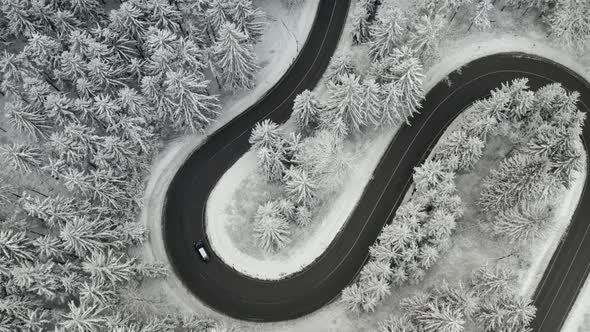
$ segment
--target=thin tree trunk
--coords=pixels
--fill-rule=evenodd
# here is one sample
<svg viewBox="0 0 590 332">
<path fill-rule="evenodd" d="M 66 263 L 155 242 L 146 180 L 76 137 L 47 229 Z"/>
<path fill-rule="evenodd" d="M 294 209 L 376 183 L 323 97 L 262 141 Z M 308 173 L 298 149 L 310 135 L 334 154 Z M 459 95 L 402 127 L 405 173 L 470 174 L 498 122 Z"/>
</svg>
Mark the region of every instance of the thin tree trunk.
<svg viewBox="0 0 590 332">
<path fill-rule="evenodd" d="M 4 128 L 0 127 L 0 130 L 5 133 L 7 132 Z"/>
<path fill-rule="evenodd" d="M 47 195 L 36 190 L 31 188 L 28 189 L 46 198 L 48 198 L 48 195 Z"/>
<path fill-rule="evenodd" d="M 39 236 L 44 236 L 48 234 L 44 234 L 33 230 L 28 229 L 30 230 L 27 230 L 31 233 L 35 234 Z"/>
<path fill-rule="evenodd" d="M 23 198 L 21 197 L 23 196 L 10 192 L 10 194 L 11 194 L 19 199 Z"/>
<path fill-rule="evenodd" d="M 501 11 L 505 11 L 504 10 L 506 7 L 506 5 L 503 5 L 501 9 Z"/>
<path fill-rule="evenodd" d="M 474 23 L 472 20 L 471 23 L 469 27 L 468 28 L 467 32 L 469 32 L 472 27 Z"/>
<path fill-rule="evenodd" d="M 527 7 L 521 16 L 527 15 L 526 14 L 530 8 L 531 7 Z"/>
<path fill-rule="evenodd" d="M 457 11 L 456 9 L 452 16 L 449 22 L 452 22 L 457 14 L 458 13 L 458 9 Z"/>
<path fill-rule="evenodd" d="M 61 91 L 55 84 L 51 78 L 44 72 L 43 71 L 43 75 L 44 77 L 46 82 L 52 86 L 55 90 L 61 92 Z"/>
</svg>

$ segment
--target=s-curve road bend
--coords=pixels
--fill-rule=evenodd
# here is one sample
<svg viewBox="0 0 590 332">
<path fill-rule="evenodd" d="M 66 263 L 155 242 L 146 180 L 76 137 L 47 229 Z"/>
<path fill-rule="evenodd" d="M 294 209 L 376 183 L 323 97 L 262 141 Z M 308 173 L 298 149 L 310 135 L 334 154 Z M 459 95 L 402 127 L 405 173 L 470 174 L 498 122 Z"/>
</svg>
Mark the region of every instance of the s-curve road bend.
<svg viewBox="0 0 590 332">
<path fill-rule="evenodd" d="M 401 128 L 383 156 L 359 202 L 345 226 L 321 257 L 303 271 L 279 281 L 257 280 L 243 275 L 227 266 L 213 252 L 211 262 L 202 264 L 191 247 L 194 239 L 205 239 L 205 209 L 209 193 L 223 174 L 249 148 L 248 139 L 250 130 L 257 121 L 267 118 L 283 122 L 290 113 L 291 101 L 296 93 L 315 84 L 326 66 L 343 24 L 346 15 L 347 5 L 336 1 L 323 1 L 308 44 L 314 51 L 304 51 L 298 62 L 283 81 L 258 104 L 212 136 L 209 141 L 193 153 L 177 173 L 168 190 L 164 216 L 164 237 L 168 254 L 174 270 L 193 294 L 218 311 L 240 319 L 264 321 L 275 321 L 291 319 L 313 312 L 338 297 L 340 291 L 355 278 L 367 257 L 369 248 L 386 222 L 390 221 L 411 183 L 413 167 L 421 163 L 452 120 L 474 101 L 487 96 L 491 90 L 503 83 L 519 77 L 527 77 L 532 90 L 553 82 L 561 82 L 567 89 L 581 92 L 580 109 L 588 111 L 585 105 L 590 105 L 590 85 L 562 66 L 540 58 L 521 54 L 497 54 L 475 60 L 450 75 L 451 86 L 441 82 L 428 92 L 421 113 L 412 120 L 413 125 Z M 590 258 L 590 240 L 587 236 L 589 224 L 585 220 L 590 208 L 584 193 L 569 230 L 548 269 L 535 297 L 538 315 L 534 323 L 535 330 L 557 332 L 586 276 Z M 317 59 L 305 62 L 306 52 L 319 55 Z M 590 127 L 586 126 L 583 134 L 585 142 L 590 134 Z M 315 45 L 317 34 L 325 36 L 323 44 L 320 40 Z"/>
</svg>

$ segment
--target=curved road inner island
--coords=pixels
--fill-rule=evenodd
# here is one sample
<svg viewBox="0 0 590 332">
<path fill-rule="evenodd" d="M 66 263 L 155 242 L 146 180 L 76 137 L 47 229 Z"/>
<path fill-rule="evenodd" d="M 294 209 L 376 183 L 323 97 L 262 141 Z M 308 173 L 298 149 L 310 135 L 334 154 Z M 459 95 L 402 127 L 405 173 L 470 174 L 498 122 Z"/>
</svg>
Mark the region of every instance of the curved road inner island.
<svg viewBox="0 0 590 332">
<path fill-rule="evenodd" d="M 515 78 L 526 77 L 534 90 L 548 83 L 560 82 L 569 90 L 581 92 L 580 110 L 587 112 L 590 104 L 590 84 L 564 67 L 547 60 L 522 54 L 497 54 L 475 60 L 450 75 L 451 87 L 442 81 L 428 92 L 421 111 L 412 121 L 413 125 L 401 128 L 383 156 L 355 209 L 343 229 L 322 256 L 304 270 L 283 280 L 275 281 L 257 280 L 241 274 L 225 264 L 213 251 L 211 261 L 205 264 L 200 261 L 191 247 L 194 240 L 205 239 L 205 209 L 209 194 L 222 176 L 249 148 L 248 138 L 251 129 L 256 122 L 269 118 L 277 122 L 284 122 L 290 115 L 293 98 L 304 89 L 313 88 L 320 78 L 338 41 L 348 10 L 348 1 L 329 0 L 320 2 L 316 19 L 309 38 L 300 55 L 285 77 L 259 102 L 211 136 L 208 141 L 193 153 L 179 170 L 170 184 L 164 209 L 164 241 L 171 264 L 187 288 L 214 309 L 240 319 L 262 321 L 278 321 L 296 318 L 312 312 L 335 299 L 339 294 L 355 277 L 367 258 L 369 246 L 374 242 L 383 226 L 390 221 L 410 185 L 413 167 L 421 163 L 447 127 L 457 115 L 474 101 L 487 96 L 492 89 Z M 590 264 L 590 239 L 588 235 L 590 224 L 584 218 L 590 214 L 590 200 L 584 192 L 568 231 L 556 252 L 538 288 L 534 298 L 538 311 L 533 326 L 535 331 L 558 331 L 588 273 L 587 268 Z M 583 135 L 584 143 L 590 138 L 590 126 L 586 125 Z"/>
</svg>

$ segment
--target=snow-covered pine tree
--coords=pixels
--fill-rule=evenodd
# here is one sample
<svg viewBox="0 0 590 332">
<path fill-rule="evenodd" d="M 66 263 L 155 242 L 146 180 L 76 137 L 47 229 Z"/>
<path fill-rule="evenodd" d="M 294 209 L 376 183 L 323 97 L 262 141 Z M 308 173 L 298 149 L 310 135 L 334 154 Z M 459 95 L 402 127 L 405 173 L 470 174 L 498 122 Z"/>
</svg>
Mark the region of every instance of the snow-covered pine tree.
<svg viewBox="0 0 590 332">
<path fill-rule="evenodd" d="M 373 60 L 378 60 L 384 58 L 393 52 L 394 48 L 400 46 L 404 41 L 406 33 L 407 18 L 399 8 L 388 5 L 381 7 L 377 14 L 376 21 L 371 28 L 371 35 L 373 39 L 369 45 L 369 51 Z"/>
<path fill-rule="evenodd" d="M 288 222 L 279 215 L 264 215 L 255 222 L 254 229 L 254 234 L 261 248 L 268 252 L 278 251 L 286 246 L 290 240 L 290 228 Z"/>
<path fill-rule="evenodd" d="M 446 136 L 444 140 L 440 142 L 435 152 L 435 158 L 443 159 L 443 162 L 448 164 L 448 162 L 455 159 L 458 161 L 456 165 L 449 165 L 452 169 L 463 170 L 470 170 L 482 156 L 484 145 L 485 145 L 483 141 L 477 137 L 469 136 L 463 129 L 458 129 Z"/>
<path fill-rule="evenodd" d="M 363 306 L 365 301 L 365 297 L 364 290 L 357 283 L 353 283 L 355 284 L 350 285 L 343 289 L 341 297 L 340 302 L 344 304 L 347 310 L 359 313 L 363 310 Z"/>
<path fill-rule="evenodd" d="M 11 34 L 17 37 L 27 37 L 37 32 L 41 32 L 42 28 L 36 20 L 36 18 L 31 11 L 31 4 L 24 0 L 5 0 L 0 3 L 1 4 L 0 8 L 8 20 L 8 28 Z"/>
<path fill-rule="evenodd" d="M 383 95 L 382 88 L 374 79 L 366 79 L 363 84 L 365 90 L 364 95 L 364 99 L 362 108 L 365 110 L 365 123 L 374 127 L 378 127 L 382 125 L 383 111 L 383 107 L 381 97 Z"/>
<path fill-rule="evenodd" d="M 343 52 L 333 56 L 330 61 L 328 68 L 326 69 L 325 76 L 328 80 L 328 82 L 333 82 L 339 84 L 341 83 L 340 80 L 343 76 L 355 74 L 355 67 L 353 63 L 352 56 L 349 52 Z"/>
<path fill-rule="evenodd" d="M 413 180 L 417 191 L 422 192 L 426 192 L 430 189 L 436 186 L 443 181 L 444 175 L 445 175 L 444 166 L 441 161 L 438 161 L 429 159 L 425 161 L 422 165 L 414 168 Z"/>
<path fill-rule="evenodd" d="M 481 30 L 485 30 L 491 27 L 490 15 L 490 11 L 494 8 L 492 3 L 491 0 L 477 0 L 475 14 L 472 20 L 468 30 L 474 25 Z"/>
<path fill-rule="evenodd" d="M 325 117 L 327 121 L 334 121 L 340 118 L 346 125 L 346 127 L 356 132 L 360 131 L 362 127 L 366 125 L 365 121 L 366 117 L 364 113 L 366 111 L 362 108 L 364 97 L 364 90 L 359 77 L 354 74 L 339 77 L 340 84 L 331 81 L 328 83 L 329 95 L 327 106 L 329 116 Z"/>
<path fill-rule="evenodd" d="M 423 67 L 419 60 L 414 58 L 410 58 L 401 62 L 397 68 L 398 78 L 395 82 L 399 91 L 400 114 L 406 123 L 409 124 L 409 118 L 413 117 L 414 114 L 419 112 L 424 95 L 422 83 L 423 75 Z"/>
<path fill-rule="evenodd" d="M 219 37 L 213 46 L 213 57 L 216 71 L 221 73 L 221 80 L 223 85 L 227 88 L 237 89 L 244 88 L 252 88 L 254 84 L 255 75 L 259 67 L 257 63 L 256 56 L 252 50 L 252 46 L 247 40 L 247 36 L 238 30 L 234 24 L 230 23 L 224 23 L 219 30 Z"/>
<path fill-rule="evenodd" d="M 283 139 L 280 132 L 278 125 L 269 119 L 265 119 L 264 121 L 258 122 L 252 130 L 249 140 L 249 143 L 256 149 L 264 147 L 277 150 L 277 146 L 278 147 L 283 145 L 282 141 Z"/>
<path fill-rule="evenodd" d="M 84 257 L 91 254 L 100 252 L 109 248 L 120 248 L 123 244 L 118 238 L 118 233 L 110 229 L 111 225 L 102 220 L 95 220 L 91 221 L 86 218 L 74 217 L 72 221 L 62 226 L 60 230 L 60 238 L 62 239 L 64 248 L 69 251 L 74 253 L 80 257 Z"/>
<path fill-rule="evenodd" d="M 72 301 L 68 303 L 69 311 L 62 313 L 59 322 L 60 326 L 67 330 L 76 331 L 98 331 L 106 321 L 104 314 L 105 308 L 98 303 L 80 303 L 77 305 Z"/>
<path fill-rule="evenodd" d="M 492 231 L 497 234 L 505 237 L 511 242 L 529 241 L 543 236 L 552 220 L 553 216 L 553 212 L 551 206 L 543 202 L 536 202 L 514 207 L 508 210 L 500 212 L 493 221 Z"/>
<path fill-rule="evenodd" d="M 259 41 L 262 35 L 265 26 L 266 14 L 259 8 L 255 8 L 253 5 L 252 0 L 230 0 L 228 4 L 228 13 L 236 27 L 246 34 L 250 42 L 255 43 Z"/>
<path fill-rule="evenodd" d="M 212 123 L 218 114 L 218 110 L 220 107 L 217 96 L 208 94 L 206 90 L 209 82 L 192 73 L 182 70 L 167 72 L 163 84 L 166 93 L 168 97 L 177 107 L 171 109 L 173 112 L 168 116 L 172 121 L 172 126 L 178 130 L 182 128 L 188 128 L 194 132 L 203 131 Z"/>
<path fill-rule="evenodd" d="M 131 281 L 135 276 L 135 260 L 127 258 L 125 254 L 118 254 L 115 250 L 109 249 L 110 250 L 94 252 L 82 262 L 82 269 L 85 273 L 89 274 L 92 279 L 101 282 L 108 283 L 114 285 Z"/>
<path fill-rule="evenodd" d="M 45 158 L 42 150 L 35 146 L 29 144 L 11 143 L 13 144 L 0 146 L 0 155 L 15 171 L 22 173 L 39 172 Z"/>
<path fill-rule="evenodd" d="M 109 28 L 121 35 L 127 35 L 131 36 L 140 43 L 142 42 L 149 26 L 146 15 L 141 3 L 135 0 L 123 2 L 120 7 L 111 11 L 109 15 Z"/>
<path fill-rule="evenodd" d="M 549 32 L 552 37 L 570 47 L 582 50 L 587 46 L 587 40 L 590 35 L 590 5 L 587 1 L 563 0 L 556 3 L 555 8 L 547 18 L 549 26 Z"/>
<path fill-rule="evenodd" d="M 305 170 L 300 167 L 292 167 L 285 172 L 285 189 L 290 198 L 295 204 L 309 207 L 313 207 L 317 205 L 317 192 L 318 186 L 315 179 L 308 174 Z"/>
<path fill-rule="evenodd" d="M 473 272 L 471 281 L 471 285 L 475 293 L 480 296 L 486 296 L 492 294 L 502 294 L 511 293 L 514 289 L 517 276 L 513 271 L 506 267 L 499 265 L 493 266 L 485 265 Z"/>
<path fill-rule="evenodd" d="M 498 213 L 516 206 L 519 204 L 529 204 L 539 201 L 550 199 L 556 190 L 556 181 L 555 177 L 548 173 L 549 169 L 549 165 L 546 159 L 531 156 L 522 154 L 517 154 L 505 159 L 501 164 L 497 170 L 492 170 L 491 174 L 485 179 L 479 201 L 480 207 L 485 211 L 492 213 Z"/>
<path fill-rule="evenodd" d="M 12 128 L 21 133 L 37 140 L 46 139 L 49 133 L 52 128 L 48 118 L 44 114 L 35 111 L 20 101 L 14 101 L 6 104 L 5 107 L 6 115 Z"/>
<path fill-rule="evenodd" d="M 393 126 L 398 124 L 402 122 L 402 116 L 399 109 L 400 107 L 400 94 L 401 96 L 400 86 L 393 83 L 387 83 L 382 85 L 381 94 L 381 103 L 382 109 L 380 122 L 386 125 Z"/>
<path fill-rule="evenodd" d="M 438 44 L 441 35 L 446 25 L 446 22 L 442 15 L 436 15 L 432 17 L 422 14 L 416 23 L 408 41 L 414 50 L 415 54 L 419 55 L 422 59 L 427 59 L 434 51 Z"/>
<path fill-rule="evenodd" d="M 371 36 L 370 29 L 371 24 L 368 20 L 367 14 L 361 2 L 357 2 L 355 6 L 352 13 L 352 24 L 351 35 L 353 44 L 361 44 L 369 41 Z"/>
<path fill-rule="evenodd" d="M 411 321 L 407 315 L 403 315 L 399 316 L 391 316 L 386 320 L 380 323 L 377 332 L 414 332 L 418 331 L 417 328 Z"/>
<path fill-rule="evenodd" d="M 257 158 L 257 162 L 260 170 L 265 176 L 268 180 L 273 181 L 280 181 L 283 177 L 286 167 L 284 163 L 286 161 L 284 157 L 284 151 L 270 148 L 262 146 L 256 152 Z"/>
<path fill-rule="evenodd" d="M 303 205 L 296 207 L 295 218 L 295 220 L 298 225 L 304 227 L 309 225 L 312 221 L 312 214 L 309 208 Z"/>
<path fill-rule="evenodd" d="M 304 133 L 311 133 L 318 125 L 320 114 L 325 110 L 325 106 L 317 97 L 314 93 L 308 90 L 305 90 L 295 97 L 293 108 L 293 113 L 299 132 Z"/>
</svg>

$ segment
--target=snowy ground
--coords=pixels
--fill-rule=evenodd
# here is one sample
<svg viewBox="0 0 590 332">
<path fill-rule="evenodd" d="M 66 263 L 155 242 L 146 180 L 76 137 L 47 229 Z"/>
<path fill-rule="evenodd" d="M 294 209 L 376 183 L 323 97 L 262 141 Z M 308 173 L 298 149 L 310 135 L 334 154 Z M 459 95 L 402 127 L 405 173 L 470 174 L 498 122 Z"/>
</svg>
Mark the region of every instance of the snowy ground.
<svg viewBox="0 0 590 332">
<path fill-rule="evenodd" d="M 358 316 L 348 313 L 336 301 L 311 314 L 295 320 L 277 323 L 256 323 L 240 322 L 245 328 L 257 331 L 364 331 L 374 328 L 378 322 L 397 310 L 399 304 L 399 300 L 443 279 L 447 279 L 451 282 L 457 280 L 487 260 L 501 258 L 505 253 L 505 249 L 496 241 L 491 239 L 481 232 L 478 226 L 462 224 L 451 240 L 455 244 L 428 274 L 426 280 L 422 284 L 396 290 L 375 313 Z M 542 26 L 533 22 L 536 13 L 530 13 L 521 18 L 519 13 L 509 14 L 496 12 L 494 28 L 487 32 L 472 31 L 466 34 L 466 26 L 455 26 L 440 43 L 439 56 L 427 65 L 425 88 L 427 90 L 455 69 L 469 61 L 488 54 L 509 51 L 519 51 L 540 55 L 563 64 L 576 71 L 588 79 L 587 70 L 590 63 L 590 56 L 569 51 L 545 38 L 546 32 Z M 166 255 L 161 238 L 160 225 L 161 207 L 164 193 L 161 188 L 166 188 L 176 169 L 190 152 L 199 143 L 194 139 L 187 138 L 184 142 L 171 147 L 154 168 L 147 195 L 146 206 L 151 207 L 144 216 L 150 227 L 152 236 L 146 248 L 154 258 L 166 261 Z M 207 308 L 187 291 L 176 277 L 172 276 L 156 287 L 150 287 L 153 298 L 181 309 L 209 315 L 229 321 L 235 321 Z M 525 277 L 537 274 L 546 264 L 539 258 L 540 263 L 532 263 L 537 269 L 532 268 L 522 272 L 523 290 L 533 289 L 536 282 L 533 277 Z M 357 63 L 367 63 L 358 47 L 354 48 L 353 53 L 358 56 Z M 349 50 L 349 37 L 341 40 L 339 51 Z M 409 0 L 389 0 L 389 2 L 406 6 Z M 560 225 L 567 225 L 569 220 L 563 213 Z M 544 257 L 549 257 L 552 250 L 548 250 Z M 560 235 L 556 231 L 553 238 L 558 239 Z M 569 193 L 577 199 L 580 195 Z M 562 207 L 570 213 L 571 208 Z M 356 188 L 360 193 L 364 188 Z M 585 305 L 577 305 L 585 310 Z M 192 146 L 187 149 L 186 142 Z M 532 280 L 527 283 L 523 280 Z"/>
</svg>

